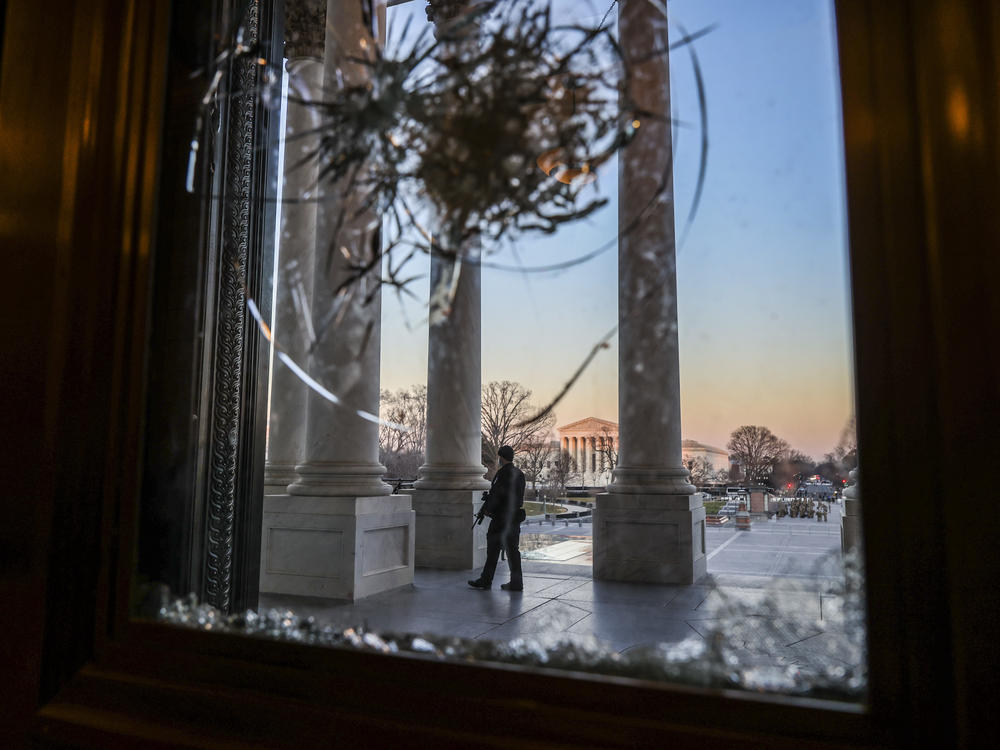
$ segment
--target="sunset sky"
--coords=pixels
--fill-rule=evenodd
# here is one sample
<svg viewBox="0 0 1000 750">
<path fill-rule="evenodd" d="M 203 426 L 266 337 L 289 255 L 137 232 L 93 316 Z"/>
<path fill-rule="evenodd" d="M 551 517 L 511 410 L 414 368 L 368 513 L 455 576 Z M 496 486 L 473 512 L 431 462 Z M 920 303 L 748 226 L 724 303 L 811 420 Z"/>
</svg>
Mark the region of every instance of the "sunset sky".
<svg viewBox="0 0 1000 750">
<path fill-rule="evenodd" d="M 832 4 L 813 0 L 673 0 L 670 13 L 690 32 L 717 23 L 717 28 L 696 43 L 707 93 L 709 146 L 707 179 L 698 216 L 680 244 L 695 185 L 700 135 L 693 69 L 686 49 L 671 54 L 673 109 L 685 127 L 675 128 L 675 177 L 683 437 L 724 447 L 732 430 L 742 424 L 763 424 L 814 459 L 833 448 L 853 409 L 842 148 Z M 559 273 L 517 273 L 486 268 L 483 273 L 483 381 L 513 379 L 532 389 L 537 405 L 552 398 L 595 344 L 617 321 L 617 248 L 613 247 L 593 260 Z M 604 167 L 594 188 L 610 198 L 610 206 L 589 220 L 566 227 L 553 237 L 528 238 L 488 260 L 510 266 L 537 266 L 577 257 L 615 238 L 617 219 L 616 164 Z M 383 299 L 382 388 L 395 389 L 426 381 L 427 312 L 388 293 Z M 617 421 L 617 342 L 615 338 L 556 409 L 559 425 L 591 415 Z M 390 9 L 390 38 L 401 13 L 414 13 L 415 29 L 423 22 L 423 2 Z M 572 3 L 579 20 L 599 21 L 607 6 L 596 3 L 593 19 L 579 15 L 583 3 Z M 421 280 L 413 289 L 426 298 L 428 283 Z"/>
</svg>

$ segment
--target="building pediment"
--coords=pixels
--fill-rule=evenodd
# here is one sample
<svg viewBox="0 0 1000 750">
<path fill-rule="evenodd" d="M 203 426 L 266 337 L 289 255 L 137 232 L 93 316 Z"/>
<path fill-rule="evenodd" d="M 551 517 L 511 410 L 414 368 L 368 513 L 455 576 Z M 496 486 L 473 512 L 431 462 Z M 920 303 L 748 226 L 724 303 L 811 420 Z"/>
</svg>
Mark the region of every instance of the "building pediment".
<svg viewBox="0 0 1000 750">
<path fill-rule="evenodd" d="M 618 431 L 618 424 L 614 422 L 594 417 L 588 417 L 556 428 L 558 433 L 562 434 L 571 433 L 579 433 L 584 434 L 599 435 L 606 431 L 616 435 Z"/>
</svg>

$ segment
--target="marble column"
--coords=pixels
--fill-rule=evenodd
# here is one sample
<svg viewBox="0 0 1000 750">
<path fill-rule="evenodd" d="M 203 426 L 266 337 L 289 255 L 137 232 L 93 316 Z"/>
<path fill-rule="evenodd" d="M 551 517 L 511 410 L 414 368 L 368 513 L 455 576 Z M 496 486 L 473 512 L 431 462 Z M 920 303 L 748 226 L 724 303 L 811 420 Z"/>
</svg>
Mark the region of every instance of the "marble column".
<svg viewBox="0 0 1000 750">
<path fill-rule="evenodd" d="M 478 244 L 462 247 L 444 247 L 458 253 L 455 259 L 435 254 L 431 260 L 431 273 L 428 350 L 426 458 L 411 494 L 416 517 L 416 565 L 430 568 L 467 570 L 482 567 L 486 557 L 486 523 L 472 527 L 473 516 L 481 505 L 482 493 L 491 485 L 484 477 L 486 470 L 482 463 L 481 422 L 481 272 Z M 439 29 L 462 14 L 473 4 L 462 0 L 433 0 L 427 4 L 428 17 Z M 439 234 L 448 242 L 445 231 Z"/>
<path fill-rule="evenodd" d="M 311 341 L 309 316 L 316 235 L 316 203 L 314 198 L 318 176 L 318 163 L 308 158 L 317 149 L 318 137 L 312 133 L 320 122 L 317 110 L 305 103 L 321 100 L 323 74 L 321 37 L 319 43 L 304 48 L 301 42 L 296 50 L 304 53 L 286 60 L 285 68 L 290 96 L 286 112 L 283 180 L 277 267 L 273 336 L 287 355 L 297 363 L 305 362 Z M 308 387 L 283 363 L 275 357 L 272 372 L 265 480 L 265 495 L 284 495 L 288 485 L 296 480 L 295 467 L 305 458 L 305 422 Z"/>
<path fill-rule="evenodd" d="M 705 575 L 704 508 L 682 465 L 674 217 L 672 180 L 667 19 L 657 6 L 644 0 L 622 0 L 619 12 L 619 39 L 627 58 L 631 60 L 632 94 L 639 108 L 657 115 L 643 117 L 634 138 L 619 157 L 619 226 L 632 228 L 619 236 L 619 460 L 606 493 L 598 496 L 594 517 L 594 578 L 657 583 L 692 583 Z"/>
<path fill-rule="evenodd" d="M 593 444 L 594 438 L 590 436 L 584 437 L 584 444 L 585 448 L 584 453 L 585 466 L 584 477 L 593 475 L 593 464 L 594 446 Z M 586 486 L 586 481 L 583 482 Z"/>
<path fill-rule="evenodd" d="M 481 493 L 489 487 L 482 461 L 481 434 L 481 301 L 480 268 L 476 257 L 469 263 L 434 256 L 431 263 L 431 291 L 449 289 L 457 273 L 457 284 L 447 310 L 432 316 L 428 341 L 427 417 L 426 459 L 411 494 L 416 515 L 416 566 L 463 570 L 480 567 L 486 560 L 485 524 L 472 528 L 472 519 L 481 502 Z"/>
<path fill-rule="evenodd" d="M 316 248 L 313 270 L 312 319 L 317 339 L 307 363 L 309 374 L 339 399 L 338 404 L 311 390 L 307 399 L 305 460 L 296 467 L 297 480 L 288 486 L 288 496 L 268 496 L 265 503 L 262 591 L 298 594 L 352 600 L 411 584 L 414 570 L 414 516 L 409 495 L 392 495 L 390 486 L 380 480 L 386 469 L 378 462 L 378 425 L 359 413 L 378 414 L 381 311 L 377 277 L 362 277 L 338 295 L 335 291 L 351 272 L 341 247 L 357 262 L 377 250 L 378 217 L 358 214 L 350 196 L 340 185 L 326 185 L 317 208 Z M 333 89 L 339 82 L 363 82 L 366 68 L 349 60 L 371 51 L 371 35 L 362 23 L 361 4 L 328 0 L 324 63 L 324 88 Z M 343 211 L 349 218 L 334 236 L 335 219 Z"/>
<path fill-rule="evenodd" d="M 843 511 L 841 521 L 841 530 L 842 550 L 845 554 L 853 550 L 861 552 L 861 521 L 860 516 L 861 494 L 857 467 L 849 473 L 850 484 L 843 492 Z"/>
</svg>

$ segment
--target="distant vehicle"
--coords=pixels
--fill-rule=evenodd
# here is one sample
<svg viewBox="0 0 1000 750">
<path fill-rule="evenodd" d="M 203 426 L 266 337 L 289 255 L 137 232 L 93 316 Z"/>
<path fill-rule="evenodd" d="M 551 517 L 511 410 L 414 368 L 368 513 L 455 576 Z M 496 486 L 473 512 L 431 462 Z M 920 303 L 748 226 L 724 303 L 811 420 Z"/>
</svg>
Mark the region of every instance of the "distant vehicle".
<svg viewBox="0 0 1000 750">
<path fill-rule="evenodd" d="M 831 481 L 826 480 L 812 481 L 802 483 L 796 491 L 796 496 L 801 497 L 809 497 L 817 499 L 831 499 L 835 497 L 836 491 Z"/>
<path fill-rule="evenodd" d="M 744 495 L 748 492 L 746 489 L 739 487 L 728 487 L 726 490 L 726 494 L 732 496 L 740 495 Z"/>
</svg>

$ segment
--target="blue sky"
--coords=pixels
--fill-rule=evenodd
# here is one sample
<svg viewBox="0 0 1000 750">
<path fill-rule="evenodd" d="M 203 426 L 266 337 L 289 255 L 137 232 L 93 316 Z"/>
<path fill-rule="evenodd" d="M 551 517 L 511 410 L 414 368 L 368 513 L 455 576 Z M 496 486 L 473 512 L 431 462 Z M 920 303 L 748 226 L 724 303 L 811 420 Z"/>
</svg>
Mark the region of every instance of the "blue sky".
<svg viewBox="0 0 1000 750">
<path fill-rule="evenodd" d="M 853 408 L 842 146 L 832 3 L 813 0 L 672 0 L 669 14 L 690 31 L 717 24 L 696 46 L 707 92 L 709 147 L 707 179 L 698 216 L 677 252 L 683 436 L 723 447 L 731 431 L 742 424 L 765 424 L 795 447 L 817 458 L 833 447 Z M 617 318 L 617 251 L 614 247 L 593 260 L 559 273 L 513 273 L 483 270 L 483 380 L 512 379 L 532 389 L 539 404 L 552 397 Z M 523 239 L 490 259 L 508 265 L 542 265 L 576 257 L 613 239 L 617 230 L 617 165 L 607 164 L 593 188 L 610 198 L 610 205 L 589 220 L 565 227 L 553 237 Z M 391 293 L 383 299 L 382 387 L 392 389 L 426 381 L 426 330 L 420 305 L 402 304 Z M 673 102 L 677 118 L 691 127 L 676 128 L 675 190 L 678 239 L 682 236 L 695 185 L 700 134 L 694 77 L 688 53 L 682 49 L 671 54 Z M 594 363 L 556 410 L 560 425 L 590 415 L 617 421 L 617 343 L 596 357 Z M 414 31 L 424 19 L 422 2 L 390 10 L 390 35 L 397 13 L 415 13 Z M 580 2 L 564 6 L 584 16 Z M 426 297 L 426 280 L 413 288 Z"/>
</svg>

